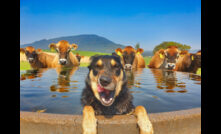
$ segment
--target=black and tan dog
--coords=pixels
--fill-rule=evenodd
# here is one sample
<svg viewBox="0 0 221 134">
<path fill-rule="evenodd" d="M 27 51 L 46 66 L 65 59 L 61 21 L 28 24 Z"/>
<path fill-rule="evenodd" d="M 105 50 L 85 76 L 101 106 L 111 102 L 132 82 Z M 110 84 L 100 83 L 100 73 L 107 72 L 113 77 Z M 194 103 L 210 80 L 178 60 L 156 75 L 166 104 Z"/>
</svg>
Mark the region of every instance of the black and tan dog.
<svg viewBox="0 0 221 134">
<path fill-rule="evenodd" d="M 83 112 L 83 123 L 82 121 L 83 134 L 97 134 L 97 120 L 95 115 L 118 115 L 134 113 L 137 118 L 137 123 L 140 129 L 141 134 L 153 134 L 153 128 L 151 123 L 147 115 L 146 109 L 142 106 L 138 106 L 134 109 L 132 102 L 132 96 L 129 92 L 127 85 L 127 79 L 120 60 L 120 56 L 110 56 L 104 55 L 106 56 L 95 56 L 91 58 L 91 62 L 89 66 L 89 71 L 88 75 L 86 79 L 86 86 L 83 91 L 82 94 L 81 102 L 84 107 Z"/>
</svg>

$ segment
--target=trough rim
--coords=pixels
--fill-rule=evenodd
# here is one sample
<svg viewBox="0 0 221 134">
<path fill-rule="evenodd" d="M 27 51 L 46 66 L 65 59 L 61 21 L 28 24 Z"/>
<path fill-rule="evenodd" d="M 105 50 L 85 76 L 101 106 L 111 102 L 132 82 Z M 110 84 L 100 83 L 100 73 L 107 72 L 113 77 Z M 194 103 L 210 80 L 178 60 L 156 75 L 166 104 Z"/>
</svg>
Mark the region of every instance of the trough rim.
<svg viewBox="0 0 221 134">
<path fill-rule="evenodd" d="M 30 112 L 24 111 L 20 111 L 20 121 L 25 121 L 39 123 L 58 124 L 62 125 L 66 124 L 81 123 L 82 121 L 82 115 L 63 114 L 45 113 Z M 161 122 L 175 120 L 182 120 L 190 118 L 196 118 L 201 117 L 201 107 L 197 107 L 199 108 L 194 108 L 183 110 L 170 111 L 168 112 L 150 113 L 148 114 L 149 118 L 152 123 L 156 123 Z M 97 120 L 98 118 L 98 123 L 107 124 L 105 123 L 119 124 L 125 120 L 123 119 L 127 119 L 127 123 L 133 123 L 136 119 L 134 115 L 114 115 L 113 117 L 109 118 L 107 118 L 101 115 L 96 116 Z"/>
</svg>

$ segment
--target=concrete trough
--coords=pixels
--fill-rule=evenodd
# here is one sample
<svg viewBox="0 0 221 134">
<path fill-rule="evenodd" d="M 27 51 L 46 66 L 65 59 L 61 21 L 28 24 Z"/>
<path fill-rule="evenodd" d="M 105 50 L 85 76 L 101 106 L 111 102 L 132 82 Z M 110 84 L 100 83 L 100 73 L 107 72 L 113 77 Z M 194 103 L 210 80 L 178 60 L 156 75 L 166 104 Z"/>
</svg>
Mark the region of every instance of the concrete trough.
<svg viewBox="0 0 221 134">
<path fill-rule="evenodd" d="M 82 116 L 80 115 L 53 114 L 45 113 L 40 113 L 28 112 L 20 111 L 20 133 L 23 134 L 82 134 L 82 129 L 81 125 L 82 121 Z M 153 125 L 154 129 L 154 134 L 201 134 L 201 108 L 195 108 L 193 109 L 183 110 L 177 111 L 157 113 L 152 113 L 148 115 Z M 139 128 L 137 127 L 136 120 L 135 116 L 131 115 L 117 115 L 110 118 L 106 118 L 103 116 L 96 116 L 98 120 L 98 134 L 139 134 Z"/>
</svg>

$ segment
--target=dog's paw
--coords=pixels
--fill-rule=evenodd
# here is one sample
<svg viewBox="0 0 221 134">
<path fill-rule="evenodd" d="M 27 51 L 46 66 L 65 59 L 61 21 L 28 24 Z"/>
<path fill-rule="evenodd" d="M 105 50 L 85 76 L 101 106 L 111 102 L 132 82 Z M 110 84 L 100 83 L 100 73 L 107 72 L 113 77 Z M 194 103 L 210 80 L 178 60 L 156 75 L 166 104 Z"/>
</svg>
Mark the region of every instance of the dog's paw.
<svg viewBox="0 0 221 134">
<path fill-rule="evenodd" d="M 83 134 L 97 134 L 97 119 L 95 117 L 95 113 L 93 107 L 89 106 L 85 106 L 83 110 L 83 120 L 82 122 Z"/>
<path fill-rule="evenodd" d="M 152 123 L 150 121 L 146 111 L 144 107 L 142 106 L 137 106 L 135 110 L 135 114 L 137 118 L 137 123 L 140 129 L 140 134 L 153 134 L 153 130 Z"/>
</svg>

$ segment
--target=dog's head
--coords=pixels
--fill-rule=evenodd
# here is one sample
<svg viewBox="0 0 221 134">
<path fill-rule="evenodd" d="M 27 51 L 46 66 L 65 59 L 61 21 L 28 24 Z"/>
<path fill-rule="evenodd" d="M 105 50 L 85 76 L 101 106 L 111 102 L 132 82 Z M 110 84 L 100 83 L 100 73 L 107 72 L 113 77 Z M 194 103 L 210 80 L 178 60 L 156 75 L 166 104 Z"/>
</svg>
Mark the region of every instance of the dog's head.
<svg viewBox="0 0 221 134">
<path fill-rule="evenodd" d="M 101 102 L 101 104 L 105 106 L 109 106 L 113 104 L 116 98 L 120 93 L 122 90 L 122 86 L 126 84 L 126 76 L 122 66 L 120 57 L 116 56 L 110 56 L 107 55 L 103 56 L 95 56 L 91 57 L 91 62 L 89 66 L 88 65 L 89 71 L 89 72 L 86 82 L 91 88 L 96 99 Z"/>
</svg>

